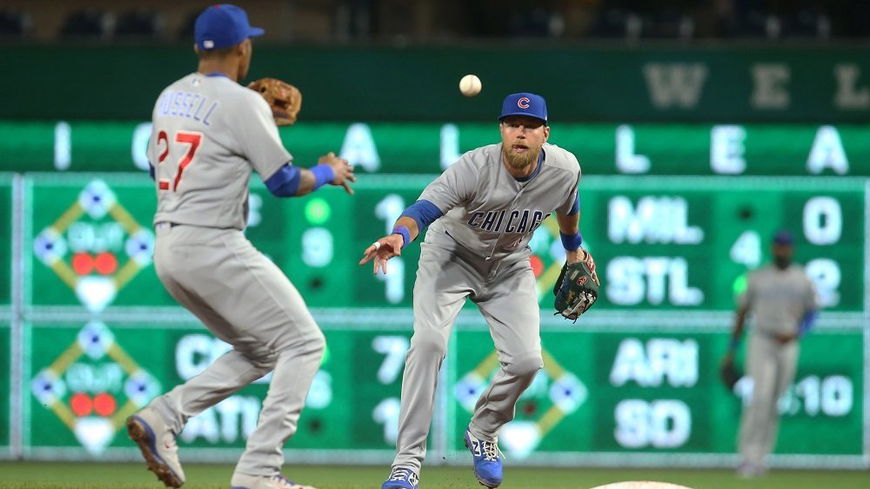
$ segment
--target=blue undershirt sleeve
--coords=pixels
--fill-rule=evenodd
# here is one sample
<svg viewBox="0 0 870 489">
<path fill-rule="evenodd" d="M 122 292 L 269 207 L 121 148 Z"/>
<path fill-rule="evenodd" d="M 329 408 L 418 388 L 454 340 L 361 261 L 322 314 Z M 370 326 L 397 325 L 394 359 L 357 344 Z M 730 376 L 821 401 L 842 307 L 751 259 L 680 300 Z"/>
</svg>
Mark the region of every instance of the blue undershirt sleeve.
<svg viewBox="0 0 870 489">
<path fill-rule="evenodd" d="M 288 197 L 295 196 L 301 180 L 301 170 L 296 166 L 285 164 L 276 172 L 264 182 L 270 192 L 274 195 L 280 197 Z"/>
<path fill-rule="evenodd" d="M 805 313 L 800 322 L 799 327 L 798 335 L 802 336 L 810 330 L 813 326 L 818 315 L 818 310 L 810 310 Z"/>
<path fill-rule="evenodd" d="M 417 201 L 406 209 L 401 215 L 414 219 L 418 228 L 418 233 L 420 233 L 434 221 L 443 215 L 440 209 L 434 204 L 427 200 L 422 199 Z"/>
<path fill-rule="evenodd" d="M 578 191 L 574 203 L 567 215 L 571 216 L 572 215 L 576 215 L 579 211 L 580 204 L 579 200 L 580 196 Z"/>
</svg>

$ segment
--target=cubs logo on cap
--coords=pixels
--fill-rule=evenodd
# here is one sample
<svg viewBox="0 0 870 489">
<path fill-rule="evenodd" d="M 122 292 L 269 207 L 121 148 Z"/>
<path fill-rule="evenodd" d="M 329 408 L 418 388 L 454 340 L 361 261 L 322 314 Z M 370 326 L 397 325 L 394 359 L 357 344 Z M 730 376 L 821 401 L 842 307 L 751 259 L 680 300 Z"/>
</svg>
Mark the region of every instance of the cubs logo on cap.
<svg viewBox="0 0 870 489">
<path fill-rule="evenodd" d="M 251 37 L 262 35 L 265 31 L 261 28 L 250 26 L 247 14 L 242 8 L 229 4 L 220 4 L 209 7 L 200 14 L 195 21 L 194 32 L 196 46 L 201 50 L 219 49 L 236 45 Z"/>
<path fill-rule="evenodd" d="M 509 116 L 520 115 L 533 117 L 541 120 L 546 123 L 548 119 L 548 113 L 545 99 L 539 95 L 531 93 L 515 93 L 509 95 L 504 99 L 499 120 Z"/>
</svg>

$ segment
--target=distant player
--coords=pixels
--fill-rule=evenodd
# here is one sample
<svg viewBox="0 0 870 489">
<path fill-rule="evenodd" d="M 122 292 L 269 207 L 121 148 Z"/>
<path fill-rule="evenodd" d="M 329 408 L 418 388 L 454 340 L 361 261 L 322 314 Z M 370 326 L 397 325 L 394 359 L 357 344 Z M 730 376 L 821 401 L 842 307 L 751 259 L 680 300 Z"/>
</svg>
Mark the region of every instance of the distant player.
<svg viewBox="0 0 870 489">
<path fill-rule="evenodd" d="M 292 157 L 282 145 L 269 106 L 259 94 L 237 83 L 247 75 L 252 51 L 250 37 L 262 34 L 264 30 L 249 26 L 247 14 L 234 5 L 217 5 L 202 11 L 195 23 L 195 50 L 199 58 L 198 70 L 171 84 L 161 93 L 153 111 L 153 132 L 147 149 L 157 187 L 155 266 L 160 280 L 175 299 L 199 318 L 214 334 L 234 347 L 200 374 L 155 400 L 127 420 L 128 435 L 138 444 L 149 467 L 167 486 L 180 487 L 186 480 L 177 456 L 175 439 L 189 419 L 270 372 L 274 373 L 257 424 L 232 475 L 232 489 L 304 489 L 281 475 L 283 443 L 296 432 L 297 421 L 312 380 L 319 367 L 325 340 L 299 294 L 279 268 L 254 248 L 242 232 L 246 224 L 250 173 L 257 172 L 272 193 L 283 198 L 307 194 L 326 184 L 345 185 L 355 177 L 347 162 L 328 153 L 310 170 L 291 165 Z"/>
<path fill-rule="evenodd" d="M 374 259 L 374 272 L 387 271 L 387 261 L 413 241 L 424 228 L 432 224 L 422 245 L 413 299 L 414 330 L 403 376 L 397 452 L 390 475 L 381 489 L 416 489 L 426 449 L 438 376 L 455 318 L 467 298 L 472 299 L 488 322 L 501 365 L 488 389 L 481 395 L 463 438 L 473 457 L 475 475 L 480 483 L 493 489 L 502 483 L 502 462 L 497 444 L 499 429 L 514 417 L 515 403 L 542 367 L 539 308 L 535 277 L 530 266 L 529 240 L 545 218 L 555 211 L 568 261 L 573 263 L 588 255 L 580 246 L 578 186 L 581 170 L 575 155 L 548 142 L 547 107 L 542 96 L 520 92 L 505 97 L 499 121 L 501 143 L 481 147 L 467 153 L 424 189 L 418 201 L 405 210 L 397 221 L 392 234 L 381 238 L 366 249 L 360 265 Z"/>
<path fill-rule="evenodd" d="M 766 470 L 765 459 L 775 444 L 779 422 L 778 401 L 794 379 L 799 353 L 799 341 L 812 325 L 818 310 L 815 290 L 802 267 L 791 263 L 793 252 L 793 236 L 787 231 L 779 231 L 772 242 L 773 264 L 759 269 L 750 274 L 746 291 L 740 297 L 733 328 L 731 345 L 722 365 L 732 365 L 734 352 L 739 342 L 748 312 L 753 312 L 754 326 L 749 342 L 747 356 L 747 373 L 754 383 L 750 404 L 743 412 L 739 435 L 739 450 L 742 460 L 738 474 L 745 477 L 761 476 Z"/>
</svg>

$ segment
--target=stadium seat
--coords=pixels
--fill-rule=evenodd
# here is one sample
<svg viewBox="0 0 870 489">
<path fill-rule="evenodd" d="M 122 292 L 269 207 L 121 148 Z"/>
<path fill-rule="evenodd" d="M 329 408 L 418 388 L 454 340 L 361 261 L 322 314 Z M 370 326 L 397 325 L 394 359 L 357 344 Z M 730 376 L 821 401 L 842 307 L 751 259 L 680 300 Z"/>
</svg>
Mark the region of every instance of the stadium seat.
<svg viewBox="0 0 870 489">
<path fill-rule="evenodd" d="M 636 12 L 617 8 L 609 8 L 600 12 L 596 18 L 590 31 L 590 36 L 594 38 L 611 39 L 624 39 L 633 40 L 640 37 L 644 29 L 642 16 Z"/>
<path fill-rule="evenodd" d="M 32 16 L 28 13 L 10 9 L 4 9 L 0 11 L 0 38 L 5 40 L 14 39 L 22 39 L 27 37 L 32 31 Z"/>
<path fill-rule="evenodd" d="M 113 15 L 105 11 L 93 8 L 71 11 L 67 16 L 61 29 L 61 37 L 65 39 L 77 38 L 80 39 L 105 39 L 109 38 L 113 30 L 114 19 Z"/>
<path fill-rule="evenodd" d="M 154 38 L 159 37 L 162 33 L 165 25 L 165 21 L 163 17 L 159 12 L 145 9 L 135 9 L 124 13 L 120 15 L 116 24 L 114 32 L 116 37 L 121 38 Z"/>
</svg>

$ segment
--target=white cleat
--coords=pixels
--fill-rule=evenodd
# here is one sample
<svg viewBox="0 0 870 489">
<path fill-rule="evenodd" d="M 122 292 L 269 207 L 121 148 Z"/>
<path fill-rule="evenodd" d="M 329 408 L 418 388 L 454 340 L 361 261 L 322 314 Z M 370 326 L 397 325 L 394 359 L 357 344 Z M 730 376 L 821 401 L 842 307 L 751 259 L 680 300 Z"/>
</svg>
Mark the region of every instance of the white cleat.
<svg viewBox="0 0 870 489">
<path fill-rule="evenodd" d="M 127 418 L 126 425 L 129 437 L 137 443 L 150 471 L 154 472 L 158 479 L 162 481 L 167 487 L 178 488 L 185 482 L 185 476 L 178 458 L 175 434 L 171 431 L 158 413 L 151 407 L 147 407 Z"/>
<path fill-rule="evenodd" d="M 301 485 L 289 480 L 282 475 L 278 474 L 271 476 L 252 476 L 240 474 L 234 474 L 231 480 L 231 489 L 315 489 L 313 486 Z"/>
</svg>

